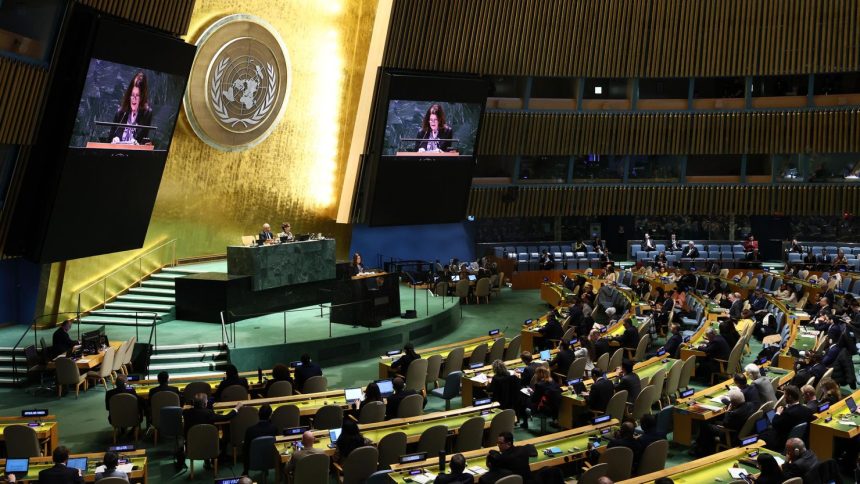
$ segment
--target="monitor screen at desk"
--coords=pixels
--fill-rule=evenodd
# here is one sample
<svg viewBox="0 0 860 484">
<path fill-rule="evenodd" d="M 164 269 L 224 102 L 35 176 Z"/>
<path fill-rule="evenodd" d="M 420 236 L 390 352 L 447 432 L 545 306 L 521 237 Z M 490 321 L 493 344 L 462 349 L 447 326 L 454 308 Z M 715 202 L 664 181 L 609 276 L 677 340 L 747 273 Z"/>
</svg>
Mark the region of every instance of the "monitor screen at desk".
<svg viewBox="0 0 860 484">
<path fill-rule="evenodd" d="M 469 281 L 475 281 L 477 280 L 477 276 L 472 274 L 471 273 L 468 277 Z"/>
<path fill-rule="evenodd" d="M 86 473 L 87 467 L 88 458 L 84 457 L 78 458 L 71 458 L 68 460 L 67 467 L 72 468 L 79 469 L 82 473 Z"/>
<path fill-rule="evenodd" d="M 544 350 L 540 352 L 540 359 L 544 361 L 549 361 L 550 359 L 550 350 Z"/>
<path fill-rule="evenodd" d="M 5 474 L 13 473 L 17 473 L 22 476 L 28 472 L 29 466 L 29 458 L 12 458 L 6 460 L 5 469 Z"/>
<path fill-rule="evenodd" d="M 345 398 L 348 402 L 352 402 L 358 400 L 363 400 L 363 393 L 361 388 L 348 388 L 344 390 L 345 394 Z"/>
<path fill-rule="evenodd" d="M 852 397 L 848 397 L 846 400 L 846 405 L 849 410 L 850 413 L 855 413 L 857 409 L 857 405 L 855 401 L 854 401 Z"/>
<path fill-rule="evenodd" d="M 460 279 L 461 278 L 457 275 L 453 275 L 451 278 L 451 281 L 454 282 L 458 282 Z"/>
</svg>

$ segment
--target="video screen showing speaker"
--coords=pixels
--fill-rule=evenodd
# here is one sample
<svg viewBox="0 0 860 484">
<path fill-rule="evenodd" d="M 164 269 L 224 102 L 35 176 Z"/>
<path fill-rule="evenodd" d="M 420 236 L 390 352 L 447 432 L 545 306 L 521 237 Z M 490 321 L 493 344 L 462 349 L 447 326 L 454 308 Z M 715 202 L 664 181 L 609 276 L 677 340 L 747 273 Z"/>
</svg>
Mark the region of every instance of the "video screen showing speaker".
<svg viewBox="0 0 860 484">
<path fill-rule="evenodd" d="M 364 160 L 360 193 L 364 198 L 364 220 L 372 226 L 450 223 L 464 220 L 476 155 L 479 151 L 480 127 L 490 83 L 481 77 L 449 74 L 383 70 L 380 74 L 376 92 L 374 113 L 371 123 L 370 143 Z"/>
<path fill-rule="evenodd" d="M 143 245 L 167 158 L 196 47 L 170 35 L 110 16 L 75 2 L 68 11 L 62 36 L 58 41 L 56 61 L 52 64 L 42 121 L 24 176 L 23 187 L 15 211 L 6 253 L 16 253 L 41 263 L 72 259 L 139 248 Z"/>
</svg>

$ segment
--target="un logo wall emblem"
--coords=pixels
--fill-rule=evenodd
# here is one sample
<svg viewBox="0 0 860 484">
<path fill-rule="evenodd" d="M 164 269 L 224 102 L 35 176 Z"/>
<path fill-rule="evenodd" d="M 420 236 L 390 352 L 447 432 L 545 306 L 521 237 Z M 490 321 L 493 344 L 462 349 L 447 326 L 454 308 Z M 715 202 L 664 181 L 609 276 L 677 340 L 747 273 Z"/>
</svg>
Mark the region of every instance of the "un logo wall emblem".
<svg viewBox="0 0 860 484">
<path fill-rule="evenodd" d="M 205 30 L 197 41 L 198 49 L 191 72 L 185 98 L 185 112 L 194 131 L 207 144 L 223 151 L 239 151 L 255 146 L 268 137 L 280 120 L 288 98 L 291 78 L 288 53 L 275 29 L 262 19 L 247 14 L 238 14 L 222 18 Z"/>
</svg>

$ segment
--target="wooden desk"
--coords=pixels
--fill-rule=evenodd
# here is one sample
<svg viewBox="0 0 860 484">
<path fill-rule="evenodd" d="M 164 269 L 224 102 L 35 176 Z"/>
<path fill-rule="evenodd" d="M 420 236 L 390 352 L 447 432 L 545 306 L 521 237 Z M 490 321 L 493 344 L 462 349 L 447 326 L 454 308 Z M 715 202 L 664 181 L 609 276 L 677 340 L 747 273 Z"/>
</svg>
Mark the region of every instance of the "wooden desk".
<svg viewBox="0 0 860 484">
<path fill-rule="evenodd" d="M 144 483 L 148 483 L 147 468 L 147 461 L 146 450 L 141 449 L 130 452 L 125 452 L 121 453 L 121 457 L 129 460 L 136 468 L 129 473 L 129 478 L 131 482 Z M 54 465 L 51 456 L 30 458 L 29 471 L 25 476 L 16 476 L 18 482 L 37 482 L 39 472 Z M 95 482 L 95 470 L 101 462 L 104 456 L 104 452 L 96 453 L 72 454 L 69 458 L 78 458 L 85 457 L 88 459 L 87 466 L 87 470 L 84 476 L 84 482 Z M 0 467 L 5 467 L 6 459 L 0 459 Z"/>
<path fill-rule="evenodd" d="M 334 390 L 318 393 L 304 394 L 281 397 L 253 399 L 242 401 L 243 405 L 248 406 L 260 406 L 264 404 L 269 404 L 273 410 L 284 405 L 294 405 L 299 408 L 301 416 L 305 417 L 314 415 L 320 408 L 326 405 L 337 405 L 346 410 L 352 408 L 353 402 L 347 402 L 344 394 L 344 390 Z M 238 402 L 219 402 L 214 404 L 214 411 L 219 414 L 223 415 L 228 413 L 235 407 Z M 220 424 L 229 424 L 229 422 L 223 422 Z"/>
<path fill-rule="evenodd" d="M 740 448 L 734 448 L 652 473 L 644 475 L 637 476 L 627 480 L 620 481 L 619 484 L 643 484 L 652 482 L 659 478 L 668 477 L 678 484 L 718 482 L 729 482 L 733 480 L 727 469 L 737 464 L 751 475 L 756 475 L 760 472 L 757 468 L 738 462 L 739 458 L 749 458 L 753 452 L 765 452 L 779 457 L 778 453 L 765 449 L 763 441 L 759 441 L 751 445 Z"/>
<path fill-rule="evenodd" d="M 91 355 L 84 355 L 81 359 L 76 360 L 76 364 L 79 370 L 91 370 L 99 366 L 102 362 L 104 358 L 105 350 L 101 350 L 99 353 Z M 123 341 L 111 341 L 110 346 L 116 352 L 123 343 Z M 56 366 L 53 360 L 48 363 L 47 368 L 55 370 Z"/>
<path fill-rule="evenodd" d="M 548 282 L 541 285 L 540 294 L 541 301 L 542 300 L 553 307 L 557 307 L 566 304 L 568 296 L 572 296 L 572 293 L 565 287 L 556 283 Z"/>
<path fill-rule="evenodd" d="M 534 445 L 537 451 L 537 456 L 530 459 L 530 467 L 533 472 L 543 468 L 557 466 L 582 459 L 586 456 L 591 437 L 600 437 L 600 446 L 597 451 L 604 452 L 613 428 L 618 425 L 618 421 L 613 419 L 601 424 L 587 426 L 516 442 L 516 446 Z M 403 465 L 399 464 L 392 465 L 392 472 L 388 476 L 396 483 L 406 483 L 412 470 L 421 469 L 426 477 L 430 477 L 438 471 L 438 456 L 429 456 L 428 460 Z M 486 472 L 486 455 L 497 447 L 493 446 L 462 453 L 466 459 L 467 473 L 471 469 L 474 476 L 474 482 L 478 482 L 479 476 Z M 561 449 L 561 454 L 548 455 L 543 452 L 552 447 L 557 447 Z M 449 453 L 445 460 L 449 462 L 453 455 Z"/>
<path fill-rule="evenodd" d="M 127 144 L 118 144 L 98 142 L 87 142 L 85 147 L 88 149 L 100 149 L 123 150 L 150 151 L 154 151 L 154 145 L 150 144 L 139 145 Z"/>
<path fill-rule="evenodd" d="M 53 451 L 59 444 L 59 426 L 56 416 L 52 415 L 39 418 L 25 417 L 27 418 L 17 417 L 0 417 L 0 441 L 5 442 L 5 438 L 3 434 L 6 427 L 14 425 L 19 425 L 28 426 L 29 423 L 37 421 L 41 424 L 37 427 L 31 427 L 36 433 L 37 438 L 43 443 L 43 451 L 45 456 L 50 456 Z"/>
<path fill-rule="evenodd" d="M 414 350 L 423 358 L 426 359 L 434 355 L 440 355 L 444 359 L 448 354 L 452 350 L 459 347 L 464 347 L 464 362 L 468 360 L 473 350 L 482 343 L 487 343 L 489 349 L 497 338 L 504 338 L 504 333 L 493 336 L 487 335 L 467 340 L 444 344 L 439 346 L 427 348 L 422 348 Z M 392 363 L 401 357 L 403 353 L 393 356 L 381 356 L 379 363 L 379 379 L 385 379 L 390 378 L 394 372 L 391 368 Z"/>
<path fill-rule="evenodd" d="M 833 443 L 835 438 L 851 439 L 860 434 L 860 415 L 849 413 L 846 403 L 847 397 L 832 405 L 827 411 L 815 415 L 816 419 L 810 425 L 809 433 L 810 449 L 817 455 L 826 457 L 833 455 Z M 849 395 L 856 402 L 860 401 L 860 389 Z M 828 418 L 832 418 L 830 422 L 824 422 Z"/>
<path fill-rule="evenodd" d="M 708 329 L 712 328 L 719 331 L 719 323 L 716 321 L 710 321 L 705 324 L 702 324 L 698 329 L 691 337 L 690 341 L 681 345 L 680 350 L 680 359 L 685 361 L 692 356 L 696 356 L 700 358 L 704 357 L 706 353 L 696 348 L 700 345 L 705 343 L 704 338 Z M 735 326 L 739 334 L 743 334 L 751 326 L 755 324 L 753 320 L 749 319 L 744 319 L 739 321 Z M 695 366 L 691 375 L 695 377 Z"/>
</svg>

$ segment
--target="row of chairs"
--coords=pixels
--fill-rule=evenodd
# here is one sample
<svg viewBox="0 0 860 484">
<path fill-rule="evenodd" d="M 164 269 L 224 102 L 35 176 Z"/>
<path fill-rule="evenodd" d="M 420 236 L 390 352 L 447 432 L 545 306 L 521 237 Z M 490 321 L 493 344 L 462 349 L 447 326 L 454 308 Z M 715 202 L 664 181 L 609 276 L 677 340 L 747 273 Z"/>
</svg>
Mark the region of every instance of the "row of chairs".
<svg viewBox="0 0 860 484">
<path fill-rule="evenodd" d="M 95 383 L 102 382 L 107 391 L 107 380 L 115 381 L 116 376 L 120 373 L 127 375 L 131 368 L 133 352 L 137 339 L 133 336 L 130 340 L 124 341 L 118 349 L 110 347 L 105 350 L 102 362 L 96 369 L 82 373 L 71 358 L 62 357 L 54 360 L 56 371 L 56 381 L 58 393 L 58 398 L 62 396 L 63 387 L 75 385 L 77 399 L 81 385 L 86 391 L 89 385 L 89 380 L 95 380 Z M 33 372 L 47 372 L 47 364 L 41 363 L 29 369 Z"/>
</svg>

